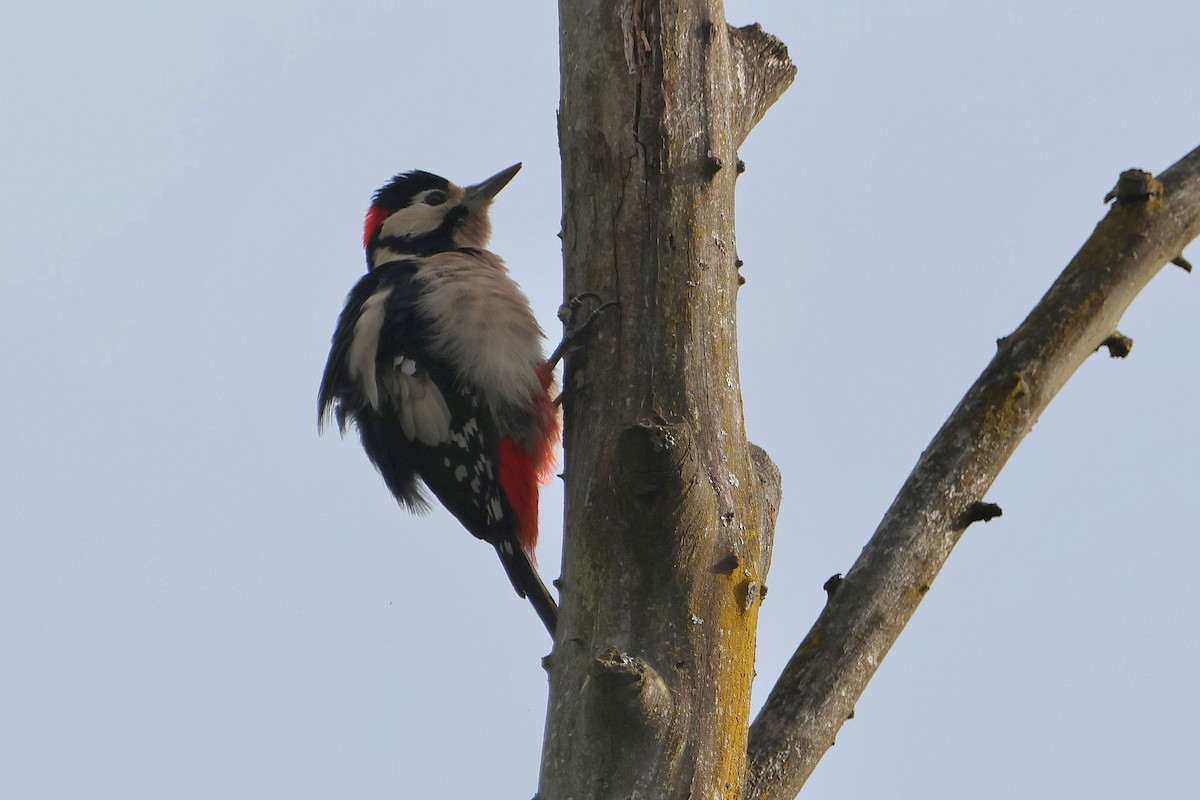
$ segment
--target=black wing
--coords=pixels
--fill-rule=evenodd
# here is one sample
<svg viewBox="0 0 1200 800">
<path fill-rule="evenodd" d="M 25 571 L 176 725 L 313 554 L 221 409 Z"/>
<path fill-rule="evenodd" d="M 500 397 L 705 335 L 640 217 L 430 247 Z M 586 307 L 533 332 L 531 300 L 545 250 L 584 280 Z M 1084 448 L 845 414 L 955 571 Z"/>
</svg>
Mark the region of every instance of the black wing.
<svg viewBox="0 0 1200 800">
<path fill-rule="evenodd" d="M 321 421 L 334 417 L 343 433 L 349 421 L 358 429 L 364 449 L 397 499 L 409 510 L 420 512 L 429 509 L 421 481 L 472 534 L 495 544 L 503 540 L 515 518 L 499 482 L 499 435 L 481 392 L 460 380 L 454 369 L 429 355 L 428 339 L 430 324 L 417 310 L 421 284 L 413 278 L 418 262 L 410 259 L 381 265 L 362 278 L 349 294 L 335 332 L 318 399 Z M 378 384 L 402 356 L 410 369 L 430 379 L 443 396 L 450 414 L 449 437 L 435 446 L 414 440 L 403 428 L 398 400 L 380 387 L 373 407 L 360 380 L 350 377 L 354 333 L 368 299 L 384 290 L 388 290 L 375 349 L 375 372 Z"/>
<path fill-rule="evenodd" d="M 412 277 L 418 264 L 413 260 L 403 260 L 383 265 L 369 272 L 350 290 L 332 338 L 331 347 L 318 395 L 319 426 L 323 428 L 330 418 L 336 419 L 340 431 L 344 434 L 349 421 L 358 428 L 366 452 L 399 502 L 411 511 L 420 513 L 428 510 L 429 505 L 416 478 L 416 467 L 408 453 L 408 441 L 397 423 L 391 424 L 372 408 L 360 382 L 350 376 L 350 358 L 356 326 L 368 300 L 380 290 L 391 288 L 385 318 L 389 338 L 394 341 L 415 338 L 419 323 L 415 318 L 415 299 L 418 289 Z M 383 347 L 378 347 L 376 359 L 376 370 L 383 364 Z"/>
</svg>

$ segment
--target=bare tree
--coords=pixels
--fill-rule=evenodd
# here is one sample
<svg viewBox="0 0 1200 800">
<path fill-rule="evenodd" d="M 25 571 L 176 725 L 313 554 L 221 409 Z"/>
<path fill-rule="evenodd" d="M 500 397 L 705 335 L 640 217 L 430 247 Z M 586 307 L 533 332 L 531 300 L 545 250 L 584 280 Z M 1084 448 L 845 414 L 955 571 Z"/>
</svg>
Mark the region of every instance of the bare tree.
<svg viewBox="0 0 1200 800">
<path fill-rule="evenodd" d="M 1161 266 L 1175 259 L 1200 230 L 1200 149 L 1156 179 L 1146 173 L 1126 172 L 1112 195 L 1113 209 L 1026 321 L 1009 337 L 922 457 L 871 541 L 844 580 L 829 584 L 830 600 L 751 726 L 750 699 L 758 608 L 764 594 L 781 479 L 768 456 L 745 440 L 737 361 L 735 314 L 739 276 L 732 218 L 739 145 L 795 76 L 783 44 L 757 27 L 730 28 L 719 0 L 563 0 L 560 5 L 562 91 L 560 121 L 564 192 L 563 235 L 567 296 L 615 298 L 620 308 L 598 320 L 586 347 L 567 356 L 566 521 L 561 618 L 554 650 L 546 661 L 552 684 L 539 796 L 544 800 L 596 798 L 794 798 L 968 525 L 1000 512 L 983 502 L 986 490 L 1044 408 L 1083 360 L 1103 344 L 1116 356 L 1128 345 L 1115 328 L 1126 307 Z"/>
</svg>

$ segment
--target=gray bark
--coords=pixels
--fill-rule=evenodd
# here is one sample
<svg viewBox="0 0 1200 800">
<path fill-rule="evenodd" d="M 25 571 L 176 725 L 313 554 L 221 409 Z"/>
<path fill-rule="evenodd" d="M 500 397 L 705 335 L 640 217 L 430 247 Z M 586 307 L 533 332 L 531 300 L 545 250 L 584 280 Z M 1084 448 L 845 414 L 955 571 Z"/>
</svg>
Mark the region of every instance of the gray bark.
<svg viewBox="0 0 1200 800">
<path fill-rule="evenodd" d="M 738 144 L 795 76 L 783 45 L 757 28 L 729 29 L 719 0 L 563 0 L 560 4 L 562 92 L 560 118 L 564 195 L 563 243 L 568 297 L 591 291 L 621 304 L 598 319 L 583 349 L 567 355 L 565 412 L 566 524 L 560 618 L 555 648 L 546 663 L 550 676 L 550 702 L 539 796 L 548 800 L 649 797 L 739 798 L 744 780 L 757 616 L 778 497 L 778 470 L 746 442 L 739 385 L 735 317 L 739 279 L 732 221 Z"/>
</svg>

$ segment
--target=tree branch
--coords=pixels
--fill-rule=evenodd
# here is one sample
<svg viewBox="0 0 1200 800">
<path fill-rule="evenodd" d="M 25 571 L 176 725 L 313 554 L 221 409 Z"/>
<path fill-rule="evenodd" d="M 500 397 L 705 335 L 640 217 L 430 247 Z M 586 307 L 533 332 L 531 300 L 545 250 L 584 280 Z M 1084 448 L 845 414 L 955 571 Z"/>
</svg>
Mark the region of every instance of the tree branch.
<svg viewBox="0 0 1200 800">
<path fill-rule="evenodd" d="M 794 80 L 797 70 L 789 57 L 786 45 L 778 38 L 764 31 L 758 23 L 739 28 L 728 26 L 732 48 L 735 101 L 738 112 L 735 116 L 735 142 L 739 147 L 751 130 L 762 118 L 769 107 L 774 104 Z"/>
<path fill-rule="evenodd" d="M 1053 286 L 1014 333 L 998 342 L 998 352 L 926 449 L 860 557 L 835 592 L 790 661 L 750 730 L 747 799 L 786 800 L 795 797 L 843 724 L 852 715 L 854 704 L 940 570 L 994 479 L 1048 404 L 1084 360 L 1100 346 L 1119 336 L 1116 325 L 1135 296 L 1166 263 L 1182 260 L 1181 250 L 1200 233 L 1200 151 L 1198 147 L 1156 179 L 1141 171 L 1127 171 L 1109 197 L 1114 205 Z"/>
</svg>

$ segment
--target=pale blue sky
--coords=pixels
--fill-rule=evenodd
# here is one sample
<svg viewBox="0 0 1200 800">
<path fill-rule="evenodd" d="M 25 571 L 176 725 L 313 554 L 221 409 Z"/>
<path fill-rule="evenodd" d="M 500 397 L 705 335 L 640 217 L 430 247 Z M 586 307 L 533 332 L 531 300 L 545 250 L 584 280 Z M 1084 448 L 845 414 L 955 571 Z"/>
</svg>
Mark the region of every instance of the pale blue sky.
<svg viewBox="0 0 1200 800">
<path fill-rule="evenodd" d="M 422 167 L 470 183 L 518 160 L 526 166 L 496 203 L 494 249 L 507 259 L 552 336 L 560 293 L 556 16 L 550 5 L 463 3 L 27 3 L 10 7 L 0 34 L 4 130 L 0 158 L 0 325 L 6 430 L 0 472 L 0 796 L 25 799 L 530 798 L 536 786 L 545 699 L 545 631 L 509 587 L 493 554 L 441 513 L 417 520 L 400 512 L 352 439 L 316 438 L 315 392 L 341 299 L 363 269 L 359 225 L 371 192 L 395 171 Z M 1156 2 L 780 3 L 729 2 L 730 22 L 760 22 L 789 45 L 800 75 L 744 146 L 737 241 L 748 282 L 741 292 L 741 363 L 749 433 L 784 469 L 785 499 L 760 635 L 758 703 L 822 605 L 824 579 L 849 568 L 923 447 L 1006 334 L 1019 323 L 1103 214 L 1102 197 L 1125 167 L 1161 170 L 1200 143 L 1200 7 L 1190 0 Z M 990 494 L 1005 516 L 970 530 L 811 781 L 805 798 L 1193 797 L 1200 735 L 1197 478 L 1200 465 L 1199 280 L 1170 267 L 1146 290 L 1121 326 L 1136 342 L 1130 360 L 1091 359 L 1041 420 Z M 541 562 L 549 578 L 558 574 L 561 489 L 546 492 Z"/>
</svg>

